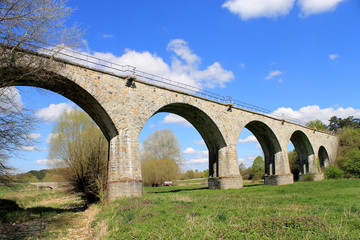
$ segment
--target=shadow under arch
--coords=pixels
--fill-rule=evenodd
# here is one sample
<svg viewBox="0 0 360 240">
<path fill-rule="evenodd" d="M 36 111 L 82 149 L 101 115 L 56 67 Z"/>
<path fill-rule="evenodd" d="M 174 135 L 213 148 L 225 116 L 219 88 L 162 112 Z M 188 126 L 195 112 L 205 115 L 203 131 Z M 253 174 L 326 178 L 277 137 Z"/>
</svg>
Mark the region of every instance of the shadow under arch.
<svg viewBox="0 0 360 240">
<path fill-rule="evenodd" d="M 315 163 L 314 154 L 314 152 L 311 144 L 307 136 L 302 131 L 298 130 L 291 135 L 291 136 L 290 140 L 294 146 L 296 152 L 297 152 L 299 159 L 299 174 L 305 174 L 312 171 L 313 164 Z"/>
<path fill-rule="evenodd" d="M 180 116 L 184 118 L 194 126 L 194 127 L 199 133 L 203 139 L 208 149 L 209 153 L 209 177 L 215 177 L 219 176 L 218 157 L 219 148 L 220 149 L 226 146 L 226 143 L 223 136 L 218 127 L 210 117 L 205 112 L 198 108 L 189 104 L 183 103 L 172 103 L 162 107 L 156 111 L 153 115 L 157 113 L 164 112 L 172 113 Z"/>
<path fill-rule="evenodd" d="M 79 106 L 94 120 L 101 130 L 108 141 L 119 134 L 112 120 L 108 114 L 98 101 L 88 92 L 83 88 L 74 82 L 67 78 L 53 72 L 43 70 L 33 71 L 29 69 L 22 68 L 0 68 L 0 78 L 1 82 L 0 87 L 21 86 L 37 87 L 49 90 L 59 94 L 71 100 Z M 11 80 L 8 80 L 8 74 L 13 74 Z"/>
<path fill-rule="evenodd" d="M 255 120 L 248 123 L 245 127 L 256 137 L 262 148 L 264 154 L 265 166 L 265 175 L 273 175 L 277 174 L 276 167 L 277 158 L 281 157 L 282 151 L 280 144 L 276 136 L 269 126 L 264 123 L 260 121 Z"/>
<path fill-rule="evenodd" d="M 320 165 L 320 169 L 323 169 L 330 165 L 330 161 L 328 153 L 325 147 L 324 146 L 320 146 L 318 153 L 318 156 Z"/>
</svg>

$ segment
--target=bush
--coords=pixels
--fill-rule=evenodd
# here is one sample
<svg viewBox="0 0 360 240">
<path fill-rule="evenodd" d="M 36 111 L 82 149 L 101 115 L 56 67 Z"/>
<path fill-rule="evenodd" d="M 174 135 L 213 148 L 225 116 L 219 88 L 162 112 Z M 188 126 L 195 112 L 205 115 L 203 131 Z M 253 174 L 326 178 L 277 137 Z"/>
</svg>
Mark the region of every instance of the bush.
<svg viewBox="0 0 360 240">
<path fill-rule="evenodd" d="M 344 175 L 344 171 L 339 168 L 339 167 L 332 165 L 328 166 L 325 170 L 325 175 L 326 179 L 339 179 L 343 178 Z"/>
<path fill-rule="evenodd" d="M 309 181 L 314 181 L 315 175 L 312 173 L 307 173 L 303 175 L 302 175 L 300 179 L 300 181 L 311 182 Z"/>
</svg>

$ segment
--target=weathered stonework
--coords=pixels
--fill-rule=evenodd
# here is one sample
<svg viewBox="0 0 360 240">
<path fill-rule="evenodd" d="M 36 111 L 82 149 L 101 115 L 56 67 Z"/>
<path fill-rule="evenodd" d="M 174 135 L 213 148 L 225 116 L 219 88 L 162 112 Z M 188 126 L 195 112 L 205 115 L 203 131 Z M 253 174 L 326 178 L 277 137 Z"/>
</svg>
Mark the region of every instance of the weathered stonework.
<svg viewBox="0 0 360 240">
<path fill-rule="evenodd" d="M 109 168 L 108 195 L 110 201 L 120 197 L 142 196 L 142 183 L 138 136 L 148 119 L 155 114 L 161 112 L 167 112 L 179 115 L 188 120 L 198 131 L 203 138 L 209 151 L 209 188 L 225 189 L 242 187 L 242 179 L 239 171 L 236 147 L 241 131 L 246 127 L 256 136 L 264 152 L 266 173 L 265 184 L 280 185 L 293 183 L 293 178 L 290 170 L 287 152 L 289 140 L 293 143 L 301 159 L 301 173 L 311 172 L 320 176 L 321 168 L 328 165 L 335 159 L 338 143 L 337 137 L 282 120 L 277 119 L 261 114 L 234 107 L 229 112 L 229 105 L 213 101 L 183 92 L 132 79 L 130 83 L 128 78 L 110 73 L 89 68 L 65 61 L 55 61 L 48 70 L 48 74 L 41 78 L 31 77 L 14 82 L 3 82 L 1 86 L 9 86 L 16 85 L 41 87 L 58 93 L 72 100 L 82 108 L 91 116 L 101 129 L 109 142 Z M 5 69 L 1 69 L 0 76 L 8 74 Z M 319 158 L 320 166 L 316 163 Z"/>
</svg>

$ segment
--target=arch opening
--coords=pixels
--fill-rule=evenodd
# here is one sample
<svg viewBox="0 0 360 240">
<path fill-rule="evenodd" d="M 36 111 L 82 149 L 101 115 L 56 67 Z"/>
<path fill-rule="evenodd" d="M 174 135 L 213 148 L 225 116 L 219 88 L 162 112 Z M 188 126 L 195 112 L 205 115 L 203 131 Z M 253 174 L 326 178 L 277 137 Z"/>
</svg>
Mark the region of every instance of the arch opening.
<svg viewBox="0 0 360 240">
<path fill-rule="evenodd" d="M 322 170 L 328 166 L 330 165 L 330 161 L 328 153 L 324 146 L 321 146 L 319 149 L 318 155 L 320 167 L 320 170 Z"/>
<path fill-rule="evenodd" d="M 253 138 L 251 135 L 244 139 L 238 141 L 238 147 L 239 143 L 252 142 L 256 143 L 256 139 L 259 144 L 256 148 L 261 148 L 264 160 L 264 169 L 263 173 L 264 177 L 271 176 L 277 174 L 277 169 L 276 162 L 281 158 L 282 154 L 281 147 L 278 140 L 276 136 L 269 126 L 262 122 L 258 121 L 253 121 L 248 123 L 245 127 L 248 130 L 255 136 Z M 251 168 L 250 161 L 246 167 Z M 240 138 L 244 131 L 245 129 L 241 132 Z M 257 156 L 253 156 L 253 160 L 254 158 Z"/>
<path fill-rule="evenodd" d="M 314 173 L 314 167 L 315 161 L 314 152 L 311 144 L 307 136 L 301 131 L 297 130 L 291 136 L 289 141 L 293 144 L 294 149 L 293 153 L 290 152 L 289 158 L 292 173 L 294 176 L 294 181 L 298 181 L 302 176 L 310 172 Z M 295 150 L 296 154 L 293 154 Z"/>
<path fill-rule="evenodd" d="M 188 104 L 182 103 L 173 103 L 162 107 L 154 113 L 166 112 L 178 115 L 185 119 L 196 129 L 203 139 L 208 150 L 209 170 L 209 177 L 219 177 L 219 168 L 218 155 L 220 149 L 226 146 L 226 144 L 221 132 L 220 131 L 217 126 L 207 114 L 198 108 Z"/>
</svg>

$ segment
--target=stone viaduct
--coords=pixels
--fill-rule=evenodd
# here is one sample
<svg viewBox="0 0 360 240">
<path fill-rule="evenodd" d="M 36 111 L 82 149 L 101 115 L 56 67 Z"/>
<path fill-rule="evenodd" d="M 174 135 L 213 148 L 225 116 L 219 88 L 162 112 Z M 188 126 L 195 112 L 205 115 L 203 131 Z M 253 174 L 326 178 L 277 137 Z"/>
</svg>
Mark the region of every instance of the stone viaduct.
<svg viewBox="0 0 360 240">
<path fill-rule="evenodd" d="M 108 196 L 110 201 L 117 198 L 142 195 L 142 180 L 139 153 L 139 144 L 138 137 L 145 123 L 155 114 L 162 112 L 174 113 L 181 116 L 190 122 L 197 130 L 205 142 L 209 152 L 209 188 L 218 189 L 242 188 L 242 178 L 239 171 L 236 147 L 242 129 L 247 128 L 256 136 L 263 150 L 265 159 L 265 184 L 278 185 L 293 183 L 293 177 L 290 170 L 287 154 L 289 140 L 292 142 L 300 158 L 300 170 L 302 174 L 309 172 L 315 174 L 317 180 L 323 179 L 322 168 L 331 162 L 336 156 L 338 142 L 337 137 L 284 120 L 275 118 L 268 115 L 249 111 L 232 105 L 211 100 L 181 90 L 139 80 L 140 76 L 134 75 L 130 76 L 115 74 L 108 71 L 100 70 L 62 59 L 49 58 L 45 55 L 35 54 L 37 58 L 47 59 L 48 63 L 45 69 L 24 74 L 27 70 L 21 66 L 17 69 L 2 67 L 0 71 L 1 83 L 0 87 L 11 86 L 31 86 L 43 88 L 60 94 L 74 102 L 90 115 L 98 125 L 109 142 Z M 22 75 L 18 78 L 6 78 L 6 76 Z M 11 81 L 3 79 L 16 79 Z"/>
</svg>

